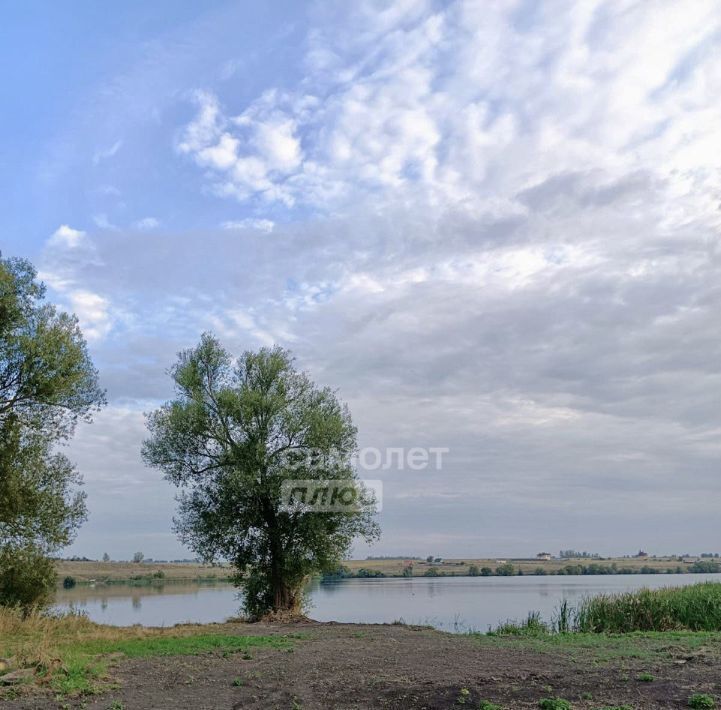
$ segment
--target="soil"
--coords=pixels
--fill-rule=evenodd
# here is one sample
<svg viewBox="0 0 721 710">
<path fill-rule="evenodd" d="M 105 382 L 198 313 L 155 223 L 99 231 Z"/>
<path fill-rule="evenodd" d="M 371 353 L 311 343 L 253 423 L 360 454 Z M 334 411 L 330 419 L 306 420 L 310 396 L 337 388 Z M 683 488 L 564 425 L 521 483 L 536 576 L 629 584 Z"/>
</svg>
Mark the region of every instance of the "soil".
<svg viewBox="0 0 721 710">
<path fill-rule="evenodd" d="M 284 710 L 391 708 L 477 708 L 483 699 L 508 709 L 537 708 L 541 697 L 562 697 L 572 702 L 574 710 L 629 704 L 633 709 L 686 707 L 690 694 L 700 692 L 715 694 L 721 691 L 721 667 L 718 648 L 704 648 L 675 657 L 672 645 L 667 653 L 635 658 L 620 658 L 591 649 L 546 645 L 542 648 L 522 639 L 482 640 L 443 633 L 426 628 L 397 625 L 363 625 L 305 622 L 294 624 L 227 624 L 224 633 L 253 634 L 300 634 L 291 651 L 268 648 L 253 649 L 251 659 L 244 654 L 161 657 L 138 660 L 114 660 L 110 670 L 118 686 L 98 696 L 73 699 L 37 695 L 1 703 L 2 708 L 122 708 L 126 710 L 228 709 L 233 710 L 280 708 Z M 653 674 L 653 682 L 644 682 L 636 677 L 643 672 Z"/>
</svg>

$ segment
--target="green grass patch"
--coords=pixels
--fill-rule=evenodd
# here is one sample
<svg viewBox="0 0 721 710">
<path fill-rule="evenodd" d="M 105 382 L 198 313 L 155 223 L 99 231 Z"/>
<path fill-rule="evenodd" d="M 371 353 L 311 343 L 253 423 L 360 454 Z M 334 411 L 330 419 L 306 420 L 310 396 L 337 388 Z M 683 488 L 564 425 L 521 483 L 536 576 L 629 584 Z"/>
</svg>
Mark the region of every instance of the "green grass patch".
<svg viewBox="0 0 721 710">
<path fill-rule="evenodd" d="M 721 658 L 721 632 L 697 632 L 677 631 L 672 632 L 637 632 L 625 634 L 579 633 L 557 634 L 552 633 L 499 635 L 474 633 L 469 635 L 478 643 L 487 646 L 519 648 L 540 653 L 567 655 L 584 662 L 603 663 L 627 660 L 662 662 L 680 658 L 703 656 Z"/>
<path fill-rule="evenodd" d="M 95 655 L 115 653 L 121 653 L 129 658 L 139 658 L 155 656 L 197 655 L 212 652 L 242 652 L 255 647 L 286 648 L 291 644 L 285 637 L 273 636 L 242 636 L 215 634 L 202 634 L 187 636 L 162 636 L 146 638 L 121 640 L 116 641 L 96 640 L 84 642 L 75 645 L 76 650 L 85 655 Z"/>
<path fill-rule="evenodd" d="M 143 638 L 111 640 L 101 639 L 83 641 L 70 645 L 59 645 L 58 650 L 63 661 L 61 668 L 50 672 L 49 683 L 56 692 L 67 695 L 77 695 L 92 694 L 103 687 L 103 681 L 109 681 L 107 656 L 118 653 L 127 658 L 138 658 L 197 655 L 215 652 L 221 654 L 242 653 L 244 658 L 250 658 L 249 649 L 261 648 L 288 649 L 292 644 L 287 638 L 276 636 L 241 636 L 217 634 L 199 634 L 187 636 L 159 636 Z"/>
</svg>

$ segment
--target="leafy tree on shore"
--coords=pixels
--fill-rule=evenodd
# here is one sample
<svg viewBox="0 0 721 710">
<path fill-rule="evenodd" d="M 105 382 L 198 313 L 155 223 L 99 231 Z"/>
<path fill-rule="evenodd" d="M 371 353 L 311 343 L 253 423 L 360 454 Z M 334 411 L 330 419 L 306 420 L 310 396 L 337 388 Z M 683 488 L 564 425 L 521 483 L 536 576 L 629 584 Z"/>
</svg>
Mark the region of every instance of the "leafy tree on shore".
<svg viewBox="0 0 721 710">
<path fill-rule="evenodd" d="M 78 420 L 90 420 L 92 413 L 105 402 L 76 317 L 59 311 L 44 301 L 45 287 L 37 280 L 34 268 L 25 260 L 0 258 L 0 579 L 0 604 L 27 605 L 44 601 L 54 584 L 54 572 L 48 555 L 71 542 L 86 514 L 84 495 L 78 492 L 79 475 L 67 458 L 53 450 L 54 444 L 71 436 Z"/>
<path fill-rule="evenodd" d="M 256 619 L 270 612 L 298 613 L 301 605 L 303 583 L 310 574 L 335 570 L 357 535 L 371 541 L 380 532 L 372 517 L 374 504 L 362 496 L 358 508 L 337 513 L 287 507 L 282 498 L 283 482 L 295 480 L 339 481 L 356 486 L 357 479 L 349 458 L 356 450 L 356 431 L 349 412 L 330 389 L 316 387 L 307 376 L 294 368 L 292 356 L 280 347 L 245 353 L 235 359 L 208 333 L 196 348 L 182 352 L 171 372 L 177 396 L 147 418 L 150 437 L 143 446 L 144 461 L 162 470 L 167 479 L 182 489 L 175 526 L 181 540 L 207 561 L 226 558 L 237 570 L 236 583 L 244 585 L 246 614 Z"/>
</svg>

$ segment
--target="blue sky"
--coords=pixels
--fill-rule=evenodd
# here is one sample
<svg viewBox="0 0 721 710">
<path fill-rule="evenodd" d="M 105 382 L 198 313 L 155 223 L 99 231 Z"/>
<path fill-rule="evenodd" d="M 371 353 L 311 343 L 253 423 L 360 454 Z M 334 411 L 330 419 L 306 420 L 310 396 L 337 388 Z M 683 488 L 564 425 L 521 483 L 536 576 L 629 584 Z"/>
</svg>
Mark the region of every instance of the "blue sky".
<svg viewBox="0 0 721 710">
<path fill-rule="evenodd" d="M 111 401 L 108 409 L 79 431 L 68 451 L 85 477 L 91 516 L 70 553 L 127 558 L 137 549 L 158 558 L 186 556 L 172 534 L 173 489 L 139 460 L 144 415 L 171 394 L 165 369 L 207 329 L 236 351 L 276 343 L 289 347 L 316 381 L 336 387 L 353 411 L 362 447 L 448 447 L 442 470 L 370 472 L 384 480 L 383 537 L 373 554 L 520 555 L 571 547 L 604 553 L 701 551 L 721 548 L 717 509 L 721 447 L 720 303 L 721 85 L 718 57 L 721 23 L 716 2 L 589 2 L 567 3 L 398 0 L 354 3 L 244 2 L 2 2 L 0 32 L 3 110 L 0 114 L 0 232 L 2 253 L 32 258 L 54 301 L 78 314 Z"/>
</svg>

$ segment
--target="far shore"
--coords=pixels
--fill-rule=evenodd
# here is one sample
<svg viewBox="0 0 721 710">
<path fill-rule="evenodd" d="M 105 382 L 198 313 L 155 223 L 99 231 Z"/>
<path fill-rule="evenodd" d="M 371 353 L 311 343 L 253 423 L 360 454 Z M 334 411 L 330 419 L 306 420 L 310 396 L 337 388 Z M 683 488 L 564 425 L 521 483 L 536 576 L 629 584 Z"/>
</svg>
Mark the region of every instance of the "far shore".
<svg viewBox="0 0 721 710">
<path fill-rule="evenodd" d="M 721 571 L 720 563 L 710 558 L 668 556 L 662 557 L 645 557 L 528 559 L 530 558 L 489 558 L 437 559 L 433 561 L 407 558 L 391 558 L 356 560 L 346 560 L 336 574 L 324 575 L 328 579 L 390 577 L 497 576 L 571 574 L 666 574 L 705 573 Z M 214 583 L 230 581 L 233 571 L 229 565 L 208 565 L 195 562 L 171 562 L 148 560 L 138 563 L 124 561 L 60 560 L 56 563 L 59 585 L 122 584 L 161 584 L 167 582 L 183 582 Z"/>
</svg>

